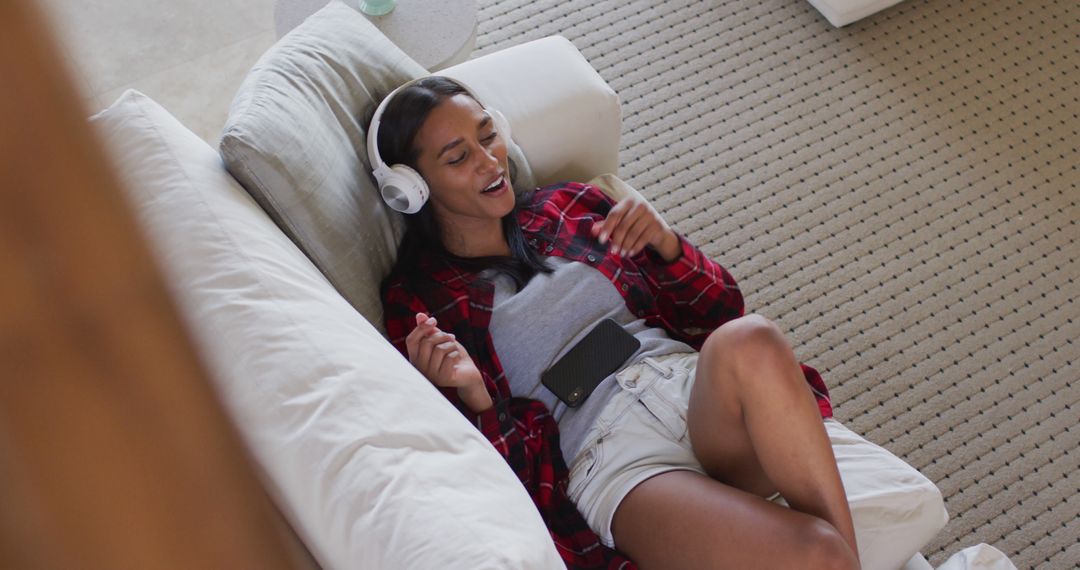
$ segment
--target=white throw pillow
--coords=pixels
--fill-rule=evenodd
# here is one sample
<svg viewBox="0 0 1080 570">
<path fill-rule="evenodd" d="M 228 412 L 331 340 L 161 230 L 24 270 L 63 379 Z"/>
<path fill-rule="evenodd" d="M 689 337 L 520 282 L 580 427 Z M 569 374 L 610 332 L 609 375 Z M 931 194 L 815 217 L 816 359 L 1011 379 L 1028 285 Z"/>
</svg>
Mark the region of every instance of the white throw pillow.
<svg viewBox="0 0 1080 570">
<path fill-rule="evenodd" d="M 267 489 L 324 568 L 402 569 L 455 568 L 564 568 L 533 502 L 508 466 L 485 439 L 389 343 L 336 292 L 327 280 L 224 169 L 220 155 L 145 95 L 131 89 L 91 120 L 108 142 L 115 163 L 126 179 L 130 199 L 225 405 L 261 467 Z"/>
</svg>

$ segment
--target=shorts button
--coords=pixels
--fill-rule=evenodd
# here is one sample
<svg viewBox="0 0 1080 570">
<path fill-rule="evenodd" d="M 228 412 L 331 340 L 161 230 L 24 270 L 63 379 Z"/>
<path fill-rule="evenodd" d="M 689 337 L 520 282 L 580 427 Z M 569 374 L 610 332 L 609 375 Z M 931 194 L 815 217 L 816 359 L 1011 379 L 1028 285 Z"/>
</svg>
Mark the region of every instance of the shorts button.
<svg viewBox="0 0 1080 570">
<path fill-rule="evenodd" d="M 499 413 L 498 418 L 500 422 L 506 420 L 506 414 L 504 413 Z"/>
<path fill-rule="evenodd" d="M 588 261 L 593 262 L 595 262 L 596 259 L 594 255 L 590 254 L 588 254 L 587 257 Z"/>
<path fill-rule="evenodd" d="M 546 247 L 546 251 L 549 252 L 553 251 L 553 246 L 550 245 Z"/>
<path fill-rule="evenodd" d="M 628 289 L 628 285 L 625 283 L 624 282 L 621 286 L 621 288 L 623 291 L 627 291 Z"/>
</svg>

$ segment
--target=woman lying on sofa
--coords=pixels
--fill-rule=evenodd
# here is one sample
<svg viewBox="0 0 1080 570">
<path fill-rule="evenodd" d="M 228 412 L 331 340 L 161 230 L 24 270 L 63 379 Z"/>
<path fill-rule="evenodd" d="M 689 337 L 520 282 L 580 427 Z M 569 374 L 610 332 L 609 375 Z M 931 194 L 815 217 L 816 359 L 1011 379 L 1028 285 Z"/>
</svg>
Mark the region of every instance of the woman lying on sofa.
<svg viewBox="0 0 1080 570">
<path fill-rule="evenodd" d="M 570 568 L 619 568 L 624 554 L 645 568 L 857 568 L 859 564 L 852 518 L 822 418 L 832 415 L 827 391 L 817 371 L 799 363 L 778 326 L 758 315 L 743 315 L 743 298 L 730 274 L 669 227 L 657 212 L 638 196 L 615 202 L 595 186 L 567 182 L 516 194 L 510 184 L 506 120 L 481 105 L 459 82 L 431 76 L 392 93 L 376 113 L 369 136 L 372 164 L 405 165 L 416 172 L 386 183 L 386 174 L 377 172 L 382 188 L 413 186 L 412 209 L 397 263 L 382 292 L 388 333 L 394 345 L 482 431 L 513 468 L 537 504 L 564 560 Z M 579 379 L 574 393 L 557 395 L 540 380 L 570 350 L 606 319 L 617 322 L 616 336 L 631 347 L 630 357 L 617 354 L 614 373 Z M 590 357 L 606 358 L 607 349 Z M 780 495 L 790 508 L 774 501 Z"/>
</svg>

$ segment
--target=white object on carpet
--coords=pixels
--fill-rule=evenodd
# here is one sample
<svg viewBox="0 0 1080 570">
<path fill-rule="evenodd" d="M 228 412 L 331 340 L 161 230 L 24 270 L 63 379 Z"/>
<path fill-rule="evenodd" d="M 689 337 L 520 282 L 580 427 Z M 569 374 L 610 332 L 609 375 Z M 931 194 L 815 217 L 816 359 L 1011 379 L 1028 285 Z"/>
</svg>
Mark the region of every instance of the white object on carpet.
<svg viewBox="0 0 1080 570">
<path fill-rule="evenodd" d="M 965 549 L 953 555 L 943 564 L 936 570 L 1017 570 L 1016 566 L 999 550 L 985 543 L 981 543 Z"/>
<path fill-rule="evenodd" d="M 900 0 L 808 0 L 814 7 L 825 16 L 830 23 L 837 27 L 841 27 L 888 8 L 900 2 Z"/>
</svg>

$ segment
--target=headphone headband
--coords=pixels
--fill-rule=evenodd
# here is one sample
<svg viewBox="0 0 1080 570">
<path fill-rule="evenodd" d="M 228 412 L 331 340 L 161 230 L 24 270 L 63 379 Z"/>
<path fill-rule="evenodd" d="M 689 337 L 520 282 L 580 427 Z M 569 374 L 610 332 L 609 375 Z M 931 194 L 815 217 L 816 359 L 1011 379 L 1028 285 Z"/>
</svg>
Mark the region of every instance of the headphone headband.
<svg viewBox="0 0 1080 570">
<path fill-rule="evenodd" d="M 367 135 L 367 150 L 370 165 L 377 182 L 381 185 L 388 169 L 387 165 L 383 161 L 379 152 L 377 142 L 377 137 L 382 115 L 389 103 L 399 91 L 430 76 L 426 76 L 410 80 L 392 90 L 379 104 L 376 108 L 368 128 Z"/>
</svg>

